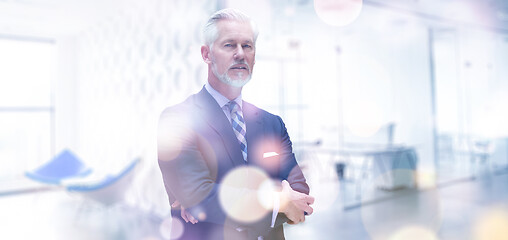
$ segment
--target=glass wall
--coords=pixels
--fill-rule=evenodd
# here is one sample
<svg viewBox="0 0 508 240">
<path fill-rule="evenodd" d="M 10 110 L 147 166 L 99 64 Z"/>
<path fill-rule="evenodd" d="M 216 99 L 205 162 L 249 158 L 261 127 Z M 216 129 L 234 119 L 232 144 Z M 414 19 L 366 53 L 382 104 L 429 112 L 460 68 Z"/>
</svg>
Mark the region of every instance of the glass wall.
<svg viewBox="0 0 508 240">
<path fill-rule="evenodd" d="M 484 176 L 495 172 L 507 166 L 507 143 L 506 138 L 508 134 L 506 122 L 508 118 L 508 111 L 506 107 L 508 86 L 506 80 L 508 73 L 504 66 L 508 60 L 508 36 L 502 33 L 478 29 L 449 27 L 433 29 L 432 34 L 433 56 L 435 75 L 436 125 L 437 165 L 440 173 L 438 178 L 442 182 L 467 178 Z"/>
</svg>

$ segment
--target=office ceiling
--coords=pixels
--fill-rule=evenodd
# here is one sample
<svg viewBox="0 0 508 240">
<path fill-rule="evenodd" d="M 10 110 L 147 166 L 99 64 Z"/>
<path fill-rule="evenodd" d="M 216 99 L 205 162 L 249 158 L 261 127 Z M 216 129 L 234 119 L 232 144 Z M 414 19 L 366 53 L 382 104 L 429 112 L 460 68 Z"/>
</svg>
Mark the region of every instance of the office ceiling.
<svg viewBox="0 0 508 240">
<path fill-rule="evenodd" d="M 382 8 L 385 8 L 408 13 L 415 15 L 419 17 L 442 22 L 447 22 L 462 25 L 479 27 L 508 33 L 508 0 L 364 0 L 364 3 L 370 5 Z"/>
<path fill-rule="evenodd" d="M 115 14 L 119 5 L 125 4 L 124 1 L 118 0 L 0 0 L 0 34 L 25 35 L 31 36 L 50 37 L 75 34 L 102 19 Z"/>
<path fill-rule="evenodd" d="M 121 7 L 130 4 L 143 2 L 134 0 L 0 0 L 0 34 L 29 35 L 53 37 L 63 35 L 72 35 L 78 33 L 87 27 L 109 16 L 116 14 Z M 446 21 L 482 27 L 508 33 L 508 0 L 363 0 L 364 4 L 376 7 L 399 11 L 438 21 Z M 313 0 L 270 0 L 270 4 L 295 4 L 303 6 L 312 11 Z M 358 1 L 356 0 L 335 0 L 339 1 Z"/>
</svg>

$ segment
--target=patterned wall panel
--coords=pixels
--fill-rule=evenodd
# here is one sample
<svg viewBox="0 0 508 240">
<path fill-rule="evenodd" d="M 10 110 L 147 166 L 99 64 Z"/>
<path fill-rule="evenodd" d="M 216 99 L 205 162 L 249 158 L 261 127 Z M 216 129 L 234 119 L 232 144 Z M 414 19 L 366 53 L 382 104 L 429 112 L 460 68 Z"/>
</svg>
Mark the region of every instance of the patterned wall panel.
<svg viewBox="0 0 508 240">
<path fill-rule="evenodd" d="M 156 160 L 156 133 L 158 117 L 163 108 L 179 102 L 192 93 L 197 92 L 206 81 L 206 66 L 201 59 L 200 52 L 202 26 L 211 13 L 215 10 L 216 2 L 207 0 L 152 0 L 125 3 L 120 6 L 117 14 L 85 31 L 78 38 L 78 97 L 78 150 L 85 159 L 97 168 L 119 169 L 131 159 L 140 155 L 144 161 L 136 186 L 138 194 L 130 199 L 142 207 L 151 209 L 166 215 L 168 208 L 165 195 Z"/>
</svg>

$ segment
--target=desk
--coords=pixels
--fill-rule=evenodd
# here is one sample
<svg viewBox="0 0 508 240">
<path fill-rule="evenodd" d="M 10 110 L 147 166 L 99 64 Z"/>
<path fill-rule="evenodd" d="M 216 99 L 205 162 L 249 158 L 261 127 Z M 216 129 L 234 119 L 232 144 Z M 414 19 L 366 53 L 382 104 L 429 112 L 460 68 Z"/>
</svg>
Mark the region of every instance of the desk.
<svg viewBox="0 0 508 240">
<path fill-rule="evenodd" d="M 415 150 L 413 147 L 389 145 L 390 146 L 374 145 L 349 145 L 343 149 L 328 152 L 337 155 L 349 160 L 352 157 L 358 157 L 362 158 L 362 171 L 363 171 L 377 181 L 374 183 L 379 188 L 385 190 L 394 190 L 407 187 L 409 188 L 417 186 L 414 177 L 414 171 L 416 170 L 417 162 L 417 155 Z M 373 167 L 371 170 L 368 167 L 370 161 Z"/>
<path fill-rule="evenodd" d="M 401 147 L 399 148 L 387 149 L 371 153 L 372 159 L 376 168 L 374 168 L 374 177 L 379 178 L 380 181 L 376 183 L 377 187 L 384 190 L 395 190 L 401 188 L 406 188 L 416 187 L 416 184 L 414 172 L 416 170 L 417 162 L 417 155 L 415 149 L 411 147 Z"/>
</svg>

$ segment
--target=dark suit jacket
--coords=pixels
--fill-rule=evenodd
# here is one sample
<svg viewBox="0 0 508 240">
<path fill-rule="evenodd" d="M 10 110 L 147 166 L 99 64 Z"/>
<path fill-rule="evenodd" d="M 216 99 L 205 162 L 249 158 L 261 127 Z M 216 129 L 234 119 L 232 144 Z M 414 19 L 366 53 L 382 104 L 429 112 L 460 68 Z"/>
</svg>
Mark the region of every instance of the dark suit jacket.
<svg viewBox="0 0 508 240">
<path fill-rule="evenodd" d="M 221 205 L 218 192 L 222 181 L 225 175 L 235 168 L 248 165 L 258 167 L 264 171 L 273 179 L 278 181 L 287 180 L 294 190 L 308 194 L 309 188 L 292 151 L 292 145 L 284 124 L 281 118 L 258 108 L 244 101 L 242 108 L 247 130 L 246 137 L 248 148 L 248 161 L 244 162 L 238 141 L 233 131 L 231 124 L 213 97 L 203 88 L 200 92 L 191 96 L 184 102 L 164 110 L 160 117 L 158 135 L 158 159 L 166 190 L 171 204 L 177 200 L 191 212 L 200 222 L 195 225 L 183 222 L 185 231 L 182 239 L 227 239 L 230 234 L 237 234 L 236 228 L 240 227 L 247 230 L 241 232 L 242 236 L 232 236 L 231 239 L 239 239 L 244 237 L 255 240 L 258 235 L 264 235 L 266 239 L 284 239 L 282 225 L 287 219 L 282 213 L 277 216 L 277 225 L 274 229 L 270 228 L 272 212 L 268 212 L 265 217 L 256 222 L 248 224 L 236 221 L 228 216 L 224 211 Z M 263 158 L 263 154 L 268 152 L 275 152 L 280 155 L 270 158 Z M 179 212 L 173 211 L 179 217 Z"/>
</svg>

